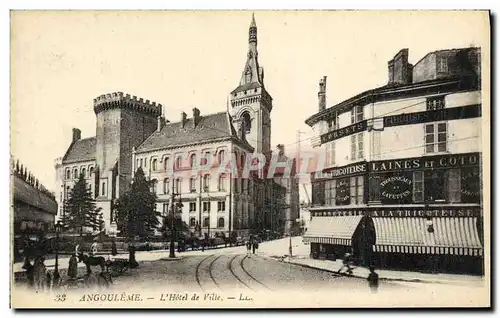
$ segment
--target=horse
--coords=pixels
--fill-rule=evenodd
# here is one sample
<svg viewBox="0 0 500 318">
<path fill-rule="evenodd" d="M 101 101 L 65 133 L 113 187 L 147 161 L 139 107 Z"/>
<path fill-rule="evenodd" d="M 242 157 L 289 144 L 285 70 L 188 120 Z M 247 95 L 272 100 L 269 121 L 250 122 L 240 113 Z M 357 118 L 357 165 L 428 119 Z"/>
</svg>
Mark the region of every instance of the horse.
<svg viewBox="0 0 500 318">
<path fill-rule="evenodd" d="M 87 273 L 91 273 L 91 266 L 100 266 L 101 268 L 101 272 L 104 272 L 105 270 L 106 265 L 106 261 L 104 257 L 100 256 L 94 257 L 96 256 L 91 256 L 87 255 L 82 252 L 78 252 L 78 262 L 82 262 L 86 265 L 87 271 Z"/>
</svg>

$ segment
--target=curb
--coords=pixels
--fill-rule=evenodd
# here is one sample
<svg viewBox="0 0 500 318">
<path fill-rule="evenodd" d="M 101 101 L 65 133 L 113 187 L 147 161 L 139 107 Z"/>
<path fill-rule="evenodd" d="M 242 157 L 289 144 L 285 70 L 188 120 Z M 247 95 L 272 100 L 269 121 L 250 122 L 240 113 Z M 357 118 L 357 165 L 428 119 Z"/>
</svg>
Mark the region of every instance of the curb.
<svg viewBox="0 0 500 318">
<path fill-rule="evenodd" d="M 419 283 L 442 284 L 452 285 L 455 284 L 463 285 L 469 283 L 464 281 L 447 281 L 433 280 L 416 278 L 408 279 L 402 278 L 380 277 L 379 280 L 382 281 L 393 281 L 400 282 Z M 307 268 L 319 270 L 332 273 L 338 276 L 366 279 L 367 277 L 358 274 L 348 275 L 343 273 L 339 273 L 328 269 L 320 268 L 305 264 L 287 261 L 286 260 L 282 261 L 278 260 L 277 261 L 296 265 L 301 266 Z"/>
</svg>

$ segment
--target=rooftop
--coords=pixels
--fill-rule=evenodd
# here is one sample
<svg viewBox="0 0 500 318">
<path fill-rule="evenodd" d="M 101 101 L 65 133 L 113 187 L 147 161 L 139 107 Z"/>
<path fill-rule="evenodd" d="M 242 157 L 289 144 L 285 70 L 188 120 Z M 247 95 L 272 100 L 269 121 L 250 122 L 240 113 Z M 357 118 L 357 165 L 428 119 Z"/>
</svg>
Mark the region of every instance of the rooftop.
<svg viewBox="0 0 500 318">
<path fill-rule="evenodd" d="M 63 159 L 63 163 L 77 162 L 94 160 L 96 159 L 95 155 L 96 151 L 96 137 L 91 137 L 89 138 L 81 139 L 72 144 L 67 151 Z"/>
</svg>

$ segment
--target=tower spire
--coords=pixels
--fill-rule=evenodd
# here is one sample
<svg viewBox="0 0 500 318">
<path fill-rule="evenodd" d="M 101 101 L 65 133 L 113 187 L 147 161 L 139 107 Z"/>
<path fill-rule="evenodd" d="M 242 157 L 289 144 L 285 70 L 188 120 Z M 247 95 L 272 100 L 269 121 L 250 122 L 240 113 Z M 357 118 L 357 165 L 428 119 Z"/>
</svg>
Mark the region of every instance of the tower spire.
<svg viewBox="0 0 500 318">
<path fill-rule="evenodd" d="M 252 18 L 251 23 L 249 29 L 249 43 L 257 43 L 257 28 L 255 20 L 254 13 L 252 13 Z"/>
</svg>

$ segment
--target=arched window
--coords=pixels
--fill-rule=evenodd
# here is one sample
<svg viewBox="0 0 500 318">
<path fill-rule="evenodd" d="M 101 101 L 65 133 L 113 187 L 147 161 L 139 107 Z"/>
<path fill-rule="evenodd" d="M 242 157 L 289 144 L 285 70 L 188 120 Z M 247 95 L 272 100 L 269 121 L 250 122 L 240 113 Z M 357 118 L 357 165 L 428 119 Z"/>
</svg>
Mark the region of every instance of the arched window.
<svg viewBox="0 0 500 318">
<path fill-rule="evenodd" d="M 252 127 L 251 126 L 251 117 L 249 113 L 250 112 L 244 112 L 241 117 L 242 119 L 243 126 L 245 133 L 249 133 L 250 132 Z"/>
<path fill-rule="evenodd" d="M 167 171 L 168 171 L 168 170 L 170 167 L 170 162 L 169 157 L 165 157 L 164 160 L 164 170 Z"/>
<path fill-rule="evenodd" d="M 224 228 L 225 226 L 225 219 L 222 217 L 221 216 L 218 220 L 218 228 Z"/>
<path fill-rule="evenodd" d="M 71 173 L 69 169 L 67 169 L 66 172 L 66 179 L 70 179 L 71 177 L 70 173 L 71 175 Z"/>
<path fill-rule="evenodd" d="M 102 184 L 101 196 L 102 194 L 103 196 L 106 195 L 106 187 L 105 189 L 106 184 L 104 181 Z"/>
<path fill-rule="evenodd" d="M 206 227 L 210 226 L 209 225 L 209 221 L 210 221 L 209 217 L 205 217 L 203 222 L 203 226 Z"/>
<path fill-rule="evenodd" d="M 182 164 L 182 159 L 180 156 L 176 158 L 176 168 L 181 168 Z"/>
<path fill-rule="evenodd" d="M 170 189 L 170 183 L 168 178 L 165 178 L 163 181 L 163 192 L 164 194 L 168 194 Z"/>
<path fill-rule="evenodd" d="M 78 169 L 76 168 L 74 168 L 73 173 L 73 177 L 74 179 L 78 179 Z"/>
<path fill-rule="evenodd" d="M 182 187 L 182 180 L 181 178 L 177 178 L 175 184 L 175 193 L 177 194 L 181 193 Z"/>
<path fill-rule="evenodd" d="M 157 160 L 156 158 L 152 160 L 152 164 L 151 165 L 152 171 L 157 171 Z"/>
<path fill-rule="evenodd" d="M 89 170 L 89 177 L 91 177 L 94 172 L 94 167 L 90 167 Z"/>
<path fill-rule="evenodd" d="M 196 154 L 191 154 L 190 157 L 190 167 L 194 167 L 196 164 Z"/>
<path fill-rule="evenodd" d="M 226 176 L 225 174 L 221 174 L 219 177 L 218 182 L 218 191 L 225 191 L 225 180 Z"/>
<path fill-rule="evenodd" d="M 87 177 L 86 172 L 86 168 L 82 168 L 81 172 L 83 175 L 85 179 Z"/>
<path fill-rule="evenodd" d="M 190 227 L 192 227 L 196 226 L 196 220 L 193 216 L 191 219 L 190 217 L 190 224 L 189 222 Z"/>
<path fill-rule="evenodd" d="M 224 159 L 225 152 L 223 151 L 225 150 L 220 150 L 218 154 L 218 162 L 219 164 L 223 163 Z"/>
<path fill-rule="evenodd" d="M 209 185 L 210 181 L 209 183 L 210 176 L 209 174 L 205 174 L 203 177 L 203 188 L 204 192 L 209 192 Z"/>
</svg>

